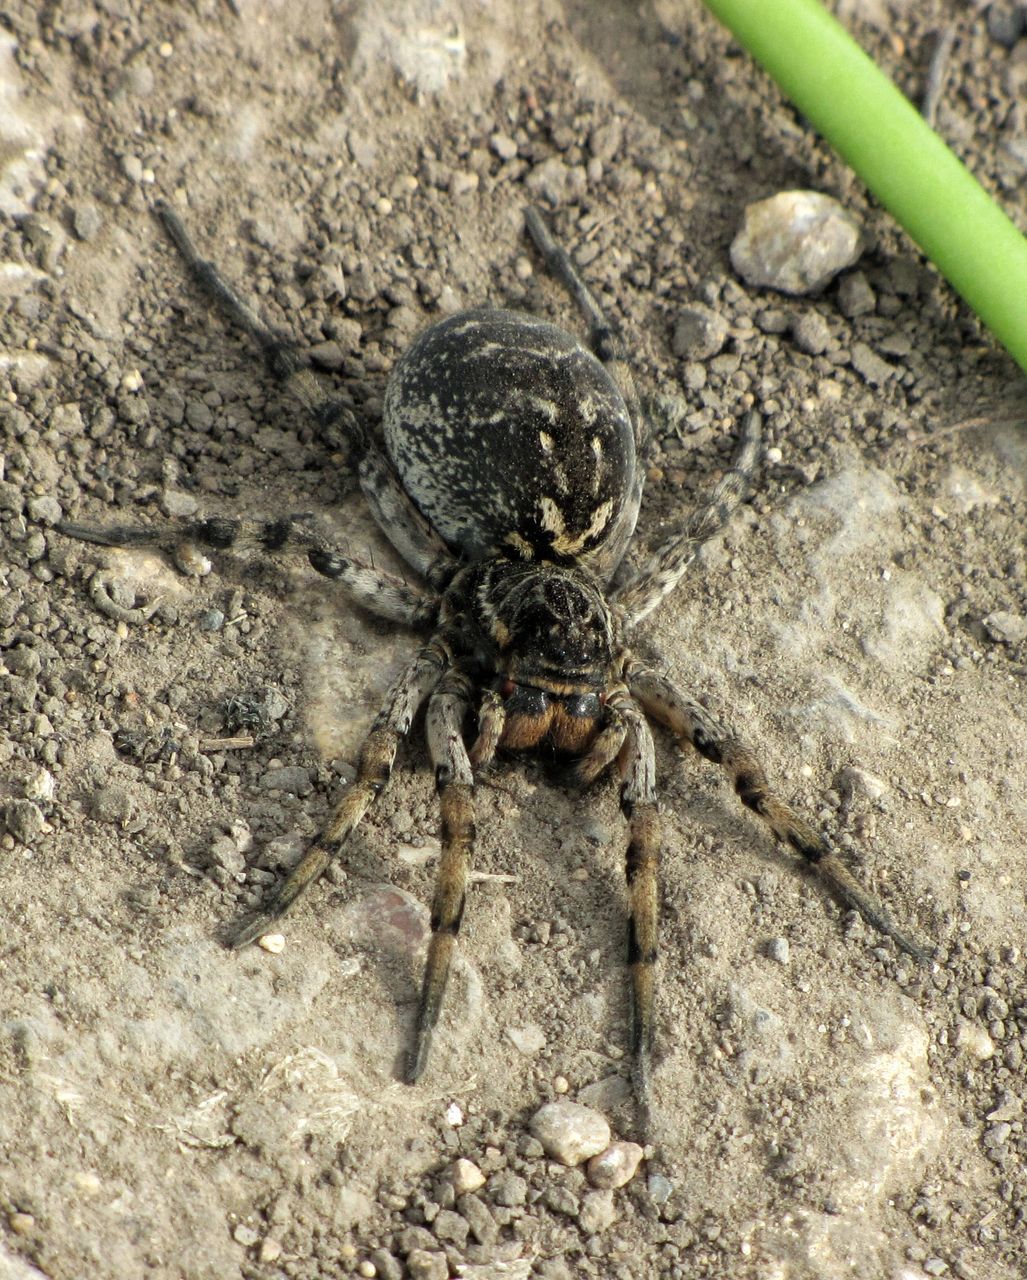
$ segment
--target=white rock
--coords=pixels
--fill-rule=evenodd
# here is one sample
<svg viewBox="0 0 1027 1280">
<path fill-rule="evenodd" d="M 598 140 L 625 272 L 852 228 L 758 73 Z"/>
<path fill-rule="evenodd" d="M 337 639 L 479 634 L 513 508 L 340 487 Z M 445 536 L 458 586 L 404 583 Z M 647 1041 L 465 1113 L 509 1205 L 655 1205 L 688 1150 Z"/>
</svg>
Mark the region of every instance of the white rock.
<svg viewBox="0 0 1027 1280">
<path fill-rule="evenodd" d="M 570 1101 L 558 1101 L 544 1105 L 533 1117 L 530 1123 L 530 1131 L 540 1142 L 548 1155 L 566 1165 L 575 1166 L 609 1147 L 611 1135 L 609 1125 L 604 1117 L 591 1109 Z"/>
<path fill-rule="evenodd" d="M 743 228 L 732 243 L 730 252 L 732 265 L 748 284 L 757 287 L 770 287 L 786 293 L 799 295 L 819 291 L 836 275 L 858 259 L 863 249 L 863 233 L 859 222 L 835 200 L 821 193 L 800 190 L 781 193 L 746 207 Z"/>
<path fill-rule="evenodd" d="M 605 1190 L 618 1188 L 627 1184 L 635 1174 L 643 1155 L 643 1148 L 636 1143 L 620 1141 L 613 1143 L 604 1151 L 592 1157 L 588 1162 L 586 1173 L 589 1182 L 596 1188 Z"/>
<path fill-rule="evenodd" d="M 457 1196 L 476 1191 L 484 1185 L 486 1179 L 480 1168 L 471 1161 L 465 1158 L 460 1158 L 454 1162 L 449 1171 L 449 1180 Z"/>
<path fill-rule="evenodd" d="M 954 1043 L 957 1048 L 963 1049 L 972 1056 L 983 1061 L 993 1057 L 995 1050 L 994 1042 L 985 1030 L 977 1024 L 961 1020 L 957 1025 Z"/>
</svg>

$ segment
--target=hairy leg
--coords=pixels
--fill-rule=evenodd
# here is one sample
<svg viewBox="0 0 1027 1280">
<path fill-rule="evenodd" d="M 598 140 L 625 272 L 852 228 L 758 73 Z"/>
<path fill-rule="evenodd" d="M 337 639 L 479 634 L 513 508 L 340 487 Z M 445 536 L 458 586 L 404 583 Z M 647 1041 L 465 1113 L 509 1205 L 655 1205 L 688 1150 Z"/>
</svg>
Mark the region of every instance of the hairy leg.
<svg viewBox="0 0 1027 1280">
<path fill-rule="evenodd" d="M 229 940 L 231 947 L 238 949 L 254 941 L 266 933 L 303 892 L 319 878 L 388 783 L 399 744 L 409 731 L 415 713 L 439 681 L 449 662 L 448 652 L 439 641 L 433 640 L 422 648 L 393 685 L 361 748 L 356 778 L 347 789 L 326 826 L 315 838 L 297 866 L 280 885 L 257 917 L 233 932 Z"/>
<path fill-rule="evenodd" d="M 156 201 L 154 209 L 193 277 L 234 324 L 248 334 L 260 348 L 267 370 L 304 405 L 321 431 L 339 428 L 355 456 L 361 488 L 378 525 L 407 562 L 435 586 L 454 569 L 456 561 L 404 491 L 394 471 L 372 435 L 332 390 L 331 384 L 308 367 L 293 343 L 272 331 L 223 277 L 215 264 L 202 258 L 178 215 L 165 200 Z"/>
<path fill-rule="evenodd" d="M 407 1081 L 414 1084 L 426 1067 L 456 947 L 464 909 L 475 835 L 472 801 L 473 785 L 471 765 L 463 739 L 463 724 L 471 702 L 471 684 L 461 673 L 451 670 L 442 679 L 427 706 L 426 728 L 430 757 L 434 766 L 440 804 L 442 846 L 431 916 L 431 934 L 416 1023 L 415 1046 L 408 1063 Z"/>
<path fill-rule="evenodd" d="M 279 552 L 301 550 L 317 573 L 339 582 L 359 605 L 378 616 L 416 628 L 433 624 L 437 610 L 435 598 L 397 578 L 345 555 L 304 526 L 305 516 L 295 515 L 272 520 L 226 518 L 172 519 L 158 526 L 95 528 L 65 521 L 54 526 L 64 535 L 99 545 L 120 548 L 153 548 L 167 552 L 183 572 L 196 574 L 208 572 L 210 565 L 196 550 L 197 546 L 212 550 Z"/>
<path fill-rule="evenodd" d="M 723 528 L 744 496 L 757 461 L 761 436 L 759 415 L 754 410 L 745 418 L 737 451 L 731 467 L 720 480 L 707 503 L 683 521 L 659 547 L 642 569 L 614 592 L 612 601 L 622 611 L 625 627 L 628 631 L 641 621 L 675 589 L 702 546 Z"/>
<path fill-rule="evenodd" d="M 844 905 L 855 910 L 878 932 L 892 939 L 900 949 L 922 964 L 930 964 L 928 949 L 899 930 L 880 903 L 852 875 L 825 834 L 817 832 L 786 803 L 773 794 L 765 773 L 750 748 L 719 723 L 709 711 L 698 705 L 658 673 L 638 662 L 628 672 L 628 686 L 650 718 L 667 727 L 680 741 L 687 742 L 702 756 L 727 770 L 741 802 L 765 821 L 777 840 L 799 854 Z"/>
</svg>

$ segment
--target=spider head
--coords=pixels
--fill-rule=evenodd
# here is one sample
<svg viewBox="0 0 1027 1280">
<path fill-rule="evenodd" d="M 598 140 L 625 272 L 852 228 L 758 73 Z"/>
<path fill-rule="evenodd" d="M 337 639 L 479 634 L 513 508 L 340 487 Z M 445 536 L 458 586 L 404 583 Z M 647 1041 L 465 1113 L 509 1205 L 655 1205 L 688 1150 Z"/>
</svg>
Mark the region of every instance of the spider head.
<svg viewBox="0 0 1027 1280">
<path fill-rule="evenodd" d="M 514 749 L 529 748 L 547 739 L 558 750 L 578 754 L 586 749 L 597 731 L 603 712 L 604 691 L 610 681 L 615 649 L 614 623 L 598 586 L 576 568 L 538 567 L 522 572 L 495 603 L 491 629 L 495 646 L 495 688 L 504 699 L 506 715 L 503 744 Z"/>
</svg>

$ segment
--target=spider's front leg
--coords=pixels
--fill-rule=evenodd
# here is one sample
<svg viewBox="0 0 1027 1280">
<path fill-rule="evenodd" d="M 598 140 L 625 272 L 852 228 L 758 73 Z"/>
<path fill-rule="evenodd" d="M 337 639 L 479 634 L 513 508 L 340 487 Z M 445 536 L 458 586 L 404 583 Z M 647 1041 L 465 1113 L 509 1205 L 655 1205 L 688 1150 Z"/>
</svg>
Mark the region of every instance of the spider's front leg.
<svg viewBox="0 0 1027 1280">
<path fill-rule="evenodd" d="M 722 726 L 710 713 L 686 696 L 667 679 L 641 663 L 633 663 L 627 674 L 629 688 L 651 718 L 668 728 L 680 741 L 689 743 L 701 756 L 726 768 L 741 802 L 764 820 L 777 839 L 800 855 L 844 905 L 857 911 L 871 926 L 922 965 L 930 965 L 928 948 L 906 935 L 893 923 L 881 903 L 854 878 L 825 834 L 816 831 L 786 803 L 773 794 L 765 773 L 748 746 Z"/>
<path fill-rule="evenodd" d="M 463 740 L 463 726 L 471 701 L 471 685 L 465 674 L 450 668 L 429 701 L 426 717 L 426 733 L 441 809 L 441 853 L 431 915 L 431 934 L 416 1023 L 415 1043 L 406 1072 L 407 1083 L 415 1083 L 427 1065 L 434 1029 L 438 1020 L 461 925 L 475 837 L 472 765 Z"/>
<path fill-rule="evenodd" d="M 299 863 L 273 894 L 269 902 L 256 918 L 230 935 L 228 944 L 237 950 L 269 932 L 276 921 L 323 872 L 388 783 L 399 743 L 407 734 L 417 710 L 438 683 L 450 660 L 448 651 L 441 642 L 434 640 L 423 647 L 393 685 L 361 748 L 356 778 L 346 791 L 326 826 L 315 838 Z"/>
<path fill-rule="evenodd" d="M 618 758 L 623 779 L 620 799 L 621 807 L 630 827 L 625 866 L 629 908 L 627 952 L 631 986 L 631 1039 L 636 1097 L 644 1113 L 649 1107 L 651 1063 L 654 1035 L 655 971 L 658 949 L 660 825 L 656 805 L 654 741 L 643 712 L 627 691 L 609 700 L 622 728 L 623 746 Z"/>
</svg>

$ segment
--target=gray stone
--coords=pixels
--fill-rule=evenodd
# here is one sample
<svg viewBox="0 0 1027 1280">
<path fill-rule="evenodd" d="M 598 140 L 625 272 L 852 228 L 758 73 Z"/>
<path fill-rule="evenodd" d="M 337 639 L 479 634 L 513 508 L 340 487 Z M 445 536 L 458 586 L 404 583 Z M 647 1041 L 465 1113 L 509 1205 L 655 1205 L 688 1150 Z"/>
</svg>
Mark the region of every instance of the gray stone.
<svg viewBox="0 0 1027 1280">
<path fill-rule="evenodd" d="M 518 1175 L 510 1173 L 506 1173 L 490 1180 L 490 1190 L 492 1198 L 496 1204 L 506 1207 L 518 1207 L 525 1204 L 527 1196 L 527 1181 Z"/>
<path fill-rule="evenodd" d="M 857 343 L 852 347 L 851 356 L 852 365 L 865 381 L 872 386 L 882 386 L 892 378 L 895 372 L 894 367 L 880 357 L 868 346 L 864 343 Z"/>
<path fill-rule="evenodd" d="M 810 311 L 795 318 L 792 327 L 792 336 L 799 349 L 811 355 L 819 355 L 825 351 L 830 341 L 830 330 L 826 322 L 818 312 Z"/>
<path fill-rule="evenodd" d="M 716 312 L 703 304 L 694 304 L 683 309 L 679 314 L 672 338 L 671 344 L 674 355 L 687 360 L 702 361 L 713 357 L 722 350 L 728 335 L 728 323 Z"/>
<path fill-rule="evenodd" d="M 86 242 L 94 239 L 99 233 L 103 225 L 102 216 L 97 206 L 91 202 L 83 201 L 75 205 L 72 210 L 72 226 L 74 233 L 79 240 Z"/>
<path fill-rule="evenodd" d="M 264 788 L 278 790 L 299 796 L 304 796 L 310 793 L 312 787 L 309 770 L 301 766 L 284 766 L 270 769 L 264 774 L 261 780 L 261 784 Z"/>
<path fill-rule="evenodd" d="M 1014 645 L 1020 643 L 1027 638 L 1027 617 L 1007 610 L 999 610 L 991 613 L 984 618 L 984 624 L 990 637 L 997 642 Z"/>
<path fill-rule="evenodd" d="M 838 304 L 842 314 L 851 319 L 874 312 L 876 308 L 876 295 L 862 272 L 854 272 L 842 277 L 838 289 Z"/>
<path fill-rule="evenodd" d="M 4 822 L 8 833 L 22 844 L 30 844 L 42 833 L 45 826 L 44 815 L 38 806 L 29 799 L 16 799 L 7 802 L 3 810 Z"/>
</svg>

